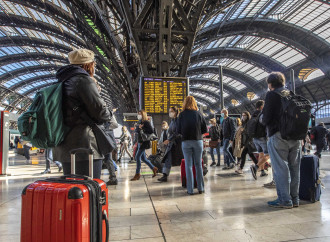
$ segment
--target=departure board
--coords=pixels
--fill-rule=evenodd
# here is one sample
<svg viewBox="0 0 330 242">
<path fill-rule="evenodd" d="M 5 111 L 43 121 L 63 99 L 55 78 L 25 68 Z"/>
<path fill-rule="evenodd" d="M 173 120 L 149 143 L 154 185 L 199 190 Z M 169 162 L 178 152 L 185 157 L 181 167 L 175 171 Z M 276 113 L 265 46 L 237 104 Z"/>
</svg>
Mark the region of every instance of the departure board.
<svg viewBox="0 0 330 242">
<path fill-rule="evenodd" d="M 141 77 L 140 82 L 140 107 L 148 113 L 168 113 L 168 109 L 172 106 L 175 106 L 179 108 L 182 108 L 183 101 L 188 94 L 188 88 L 189 84 L 187 78 L 165 77 Z"/>
</svg>

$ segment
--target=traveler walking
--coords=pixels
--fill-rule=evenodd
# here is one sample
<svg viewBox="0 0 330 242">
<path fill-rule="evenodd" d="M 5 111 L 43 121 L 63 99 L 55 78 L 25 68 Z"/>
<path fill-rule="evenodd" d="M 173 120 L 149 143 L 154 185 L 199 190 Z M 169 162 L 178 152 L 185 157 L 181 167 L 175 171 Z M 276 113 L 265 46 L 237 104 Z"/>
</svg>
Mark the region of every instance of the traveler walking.
<svg viewBox="0 0 330 242">
<path fill-rule="evenodd" d="M 146 155 L 145 150 L 151 148 L 150 139 L 147 137 L 154 133 L 153 128 L 151 124 L 148 120 L 147 114 L 144 110 L 140 110 L 138 113 L 138 120 L 139 120 L 137 129 L 136 131 L 138 135 L 138 146 L 135 159 L 136 159 L 136 165 L 137 163 L 135 176 L 130 180 L 132 181 L 139 180 L 140 178 L 141 166 L 141 160 L 146 163 L 153 172 L 153 176 L 154 178 L 157 174 L 158 168 L 153 165 L 152 164 L 147 158 Z"/>
<path fill-rule="evenodd" d="M 220 135 L 221 131 L 219 126 L 217 125 L 216 120 L 214 117 L 213 119 L 211 119 L 209 123 L 211 124 L 211 126 L 209 130 L 209 135 L 205 137 L 207 138 L 211 138 L 210 143 L 209 141 L 211 160 L 212 158 L 212 164 L 209 166 L 215 166 L 213 165 L 220 166 L 220 162 L 221 158 L 220 153 Z M 217 164 L 215 161 L 214 152 L 214 148 L 217 154 Z"/>
<path fill-rule="evenodd" d="M 198 112 L 197 104 L 193 96 L 187 96 L 183 104 L 183 112 L 180 113 L 178 120 L 178 133 L 182 135 L 182 149 L 185 161 L 185 169 L 187 180 L 186 184 L 187 186 L 187 193 L 193 196 L 194 181 L 192 168 L 194 163 L 196 172 L 197 187 L 200 194 L 204 192 L 204 187 L 203 172 L 202 163 L 203 141 L 203 134 L 207 132 L 207 128 L 205 119 L 200 112 Z"/>
<path fill-rule="evenodd" d="M 316 152 L 313 154 L 321 158 L 321 154 L 323 150 L 326 145 L 326 135 L 328 134 L 328 130 L 325 127 L 324 123 L 322 122 L 316 126 L 312 128 L 311 133 L 312 140 L 313 142 L 316 146 Z"/>
<path fill-rule="evenodd" d="M 71 129 L 61 144 L 53 149 L 54 155 L 54 159 L 62 161 L 64 174 L 66 175 L 71 173 L 70 151 L 79 148 L 85 148 L 92 149 L 94 153 L 94 157 L 93 168 L 94 178 L 100 178 L 102 165 L 103 156 L 99 153 L 97 143 L 93 132 L 85 120 L 80 116 L 84 113 L 97 123 L 102 124 L 110 120 L 112 115 L 106 107 L 105 103 L 100 96 L 96 85 L 92 78 L 95 71 L 95 65 L 94 54 L 91 50 L 83 49 L 78 49 L 70 52 L 68 56 L 70 64 L 62 67 L 58 70 L 56 76 L 59 82 L 63 82 L 63 115 L 65 124 Z M 76 154 L 76 174 L 85 175 L 89 175 L 89 163 L 87 154 Z"/>
<path fill-rule="evenodd" d="M 264 102 L 263 100 L 259 100 L 256 104 L 256 110 L 252 115 L 251 119 L 248 124 L 247 130 L 249 134 L 249 135 L 253 137 L 253 142 L 257 150 L 258 154 L 258 163 L 250 167 L 252 175 L 254 179 L 257 179 L 257 173 L 258 169 L 261 169 L 261 176 L 265 176 L 267 175 L 264 170 L 265 163 L 269 161 L 269 157 L 267 145 L 267 136 L 265 124 L 264 126 L 261 121 L 262 119 L 262 111 L 264 107 Z"/>
<path fill-rule="evenodd" d="M 133 161 L 133 157 L 129 150 L 128 151 L 131 141 L 131 136 L 130 136 L 126 126 L 123 126 L 122 129 L 122 134 L 119 139 L 121 144 L 121 146 L 120 155 L 118 161 L 120 162 L 123 155 L 125 155 L 125 151 L 129 156 L 131 161 Z"/>
<path fill-rule="evenodd" d="M 167 179 L 170 173 L 170 172 L 172 165 L 177 163 L 181 161 L 183 157 L 181 143 L 181 136 L 177 131 L 177 126 L 179 111 L 177 107 L 171 107 L 169 110 L 169 116 L 171 119 L 170 125 L 168 131 L 168 138 L 163 143 L 167 146 L 163 160 L 164 161 L 164 165 L 162 171 L 163 175 L 162 177 L 158 179 L 158 181 L 163 182 L 167 182 Z"/>
<path fill-rule="evenodd" d="M 50 166 L 50 162 L 53 162 L 57 165 L 56 166 L 58 167 L 58 172 L 61 172 L 62 170 L 62 166 L 61 162 L 57 161 L 55 161 L 55 163 L 53 159 L 53 153 L 51 148 L 49 148 L 45 150 L 46 169 L 40 174 L 50 174 L 51 172 Z"/>
<path fill-rule="evenodd" d="M 168 144 L 169 128 L 168 123 L 165 121 L 163 121 L 162 124 L 162 130 L 161 135 L 158 141 L 158 148 L 160 149 L 161 153 L 164 153 L 166 150 Z"/>
<path fill-rule="evenodd" d="M 233 144 L 234 137 L 236 132 L 235 121 L 231 118 L 228 115 L 228 110 L 224 108 L 221 112 L 221 116 L 225 119 L 222 122 L 221 133 L 221 137 L 223 141 L 223 148 L 224 156 L 225 166 L 223 170 L 229 169 L 233 169 L 235 166 L 235 160 L 232 154 L 229 149 Z"/>
<path fill-rule="evenodd" d="M 255 164 L 258 162 L 256 158 L 253 153 L 253 152 L 255 148 L 252 139 L 253 138 L 249 136 L 247 129 L 247 124 L 249 121 L 251 117 L 250 113 L 246 111 L 245 110 L 242 114 L 242 124 L 240 128 L 241 132 L 239 133 L 241 133 L 240 137 L 234 136 L 241 140 L 240 144 L 242 149 L 240 154 L 239 163 L 240 163 L 239 167 L 235 172 L 239 174 L 243 174 L 243 170 L 246 160 L 246 155 L 248 154 Z M 236 139 L 235 141 L 235 146 L 236 144 Z"/>
<path fill-rule="evenodd" d="M 30 149 L 32 148 L 32 144 L 28 141 L 22 141 L 22 143 L 25 159 L 26 157 L 26 164 L 29 164 L 30 162 Z"/>
</svg>

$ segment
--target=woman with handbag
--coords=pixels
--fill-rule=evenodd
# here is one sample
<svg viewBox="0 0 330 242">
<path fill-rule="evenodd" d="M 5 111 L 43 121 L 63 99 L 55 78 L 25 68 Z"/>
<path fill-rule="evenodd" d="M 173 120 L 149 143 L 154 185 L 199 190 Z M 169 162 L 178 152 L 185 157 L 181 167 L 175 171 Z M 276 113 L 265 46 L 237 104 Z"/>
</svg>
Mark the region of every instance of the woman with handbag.
<svg viewBox="0 0 330 242">
<path fill-rule="evenodd" d="M 212 162 L 213 163 L 209 166 L 215 166 L 213 165 L 220 166 L 220 158 L 221 160 L 220 151 L 220 127 L 217 125 L 215 117 L 208 122 L 212 125 L 209 130 L 209 135 L 205 137 L 210 138 L 212 138 L 211 139 L 209 143 L 210 151 Z M 217 156 L 217 164 L 215 161 L 214 153 L 214 149 L 216 150 Z"/>
<path fill-rule="evenodd" d="M 179 111 L 178 108 L 173 106 L 174 107 L 170 107 L 169 112 L 169 117 L 171 118 L 171 122 L 168 131 L 168 139 L 164 141 L 164 145 L 165 143 L 167 145 L 165 153 L 163 160 L 164 161 L 164 165 L 162 171 L 163 175 L 162 177 L 158 179 L 158 181 L 163 182 L 167 182 L 167 179 L 170 173 L 172 165 L 174 165 L 179 161 L 180 163 L 183 158 L 182 150 L 181 145 L 181 137 L 182 136 L 177 133 L 177 119 L 179 115 Z"/>
<path fill-rule="evenodd" d="M 153 172 L 153 177 L 157 176 L 158 168 L 154 166 L 153 166 L 151 162 L 147 159 L 146 155 L 145 150 L 150 148 L 151 146 L 150 142 L 151 140 L 152 134 L 154 133 L 153 128 L 151 124 L 148 120 L 147 114 L 144 110 L 140 110 L 138 113 L 138 121 L 139 119 L 137 131 L 138 135 L 138 146 L 136 154 L 136 164 L 137 164 L 135 176 L 130 180 L 132 181 L 139 180 L 140 178 L 141 164 L 141 160 L 146 163 Z"/>
<path fill-rule="evenodd" d="M 247 153 L 256 165 L 258 161 L 255 156 L 254 157 L 253 151 L 255 148 L 252 139 L 252 137 L 249 137 L 247 130 L 247 124 L 251 117 L 250 113 L 248 111 L 244 111 L 242 114 L 242 124 L 238 130 L 237 132 L 241 133 L 240 134 L 235 136 L 240 141 L 239 143 L 236 139 L 235 141 L 235 145 L 237 142 L 237 147 L 234 148 L 238 150 L 240 154 L 240 158 L 238 158 L 238 163 L 240 163 L 239 167 L 238 168 L 235 172 L 239 174 L 243 174 L 243 170 L 246 160 Z"/>
</svg>

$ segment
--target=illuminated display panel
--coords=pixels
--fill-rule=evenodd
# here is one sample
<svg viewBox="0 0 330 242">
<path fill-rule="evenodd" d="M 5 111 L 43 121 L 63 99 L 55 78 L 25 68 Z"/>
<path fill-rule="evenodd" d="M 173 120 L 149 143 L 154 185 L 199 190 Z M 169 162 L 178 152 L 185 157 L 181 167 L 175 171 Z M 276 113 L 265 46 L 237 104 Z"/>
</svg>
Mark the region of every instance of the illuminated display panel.
<svg viewBox="0 0 330 242">
<path fill-rule="evenodd" d="M 171 106 L 175 106 L 181 109 L 183 102 L 185 98 L 188 94 L 188 88 L 189 84 L 187 78 L 171 77 L 141 77 L 140 82 L 140 107 L 148 113 L 161 114 L 168 113 L 168 110 Z"/>
</svg>

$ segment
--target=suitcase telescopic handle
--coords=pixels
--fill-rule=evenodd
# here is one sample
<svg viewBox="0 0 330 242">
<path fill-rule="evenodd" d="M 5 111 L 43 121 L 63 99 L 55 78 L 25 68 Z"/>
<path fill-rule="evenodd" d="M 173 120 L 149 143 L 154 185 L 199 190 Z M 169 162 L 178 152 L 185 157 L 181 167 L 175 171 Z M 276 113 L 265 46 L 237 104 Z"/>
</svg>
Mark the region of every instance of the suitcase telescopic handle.
<svg viewBox="0 0 330 242">
<path fill-rule="evenodd" d="M 70 151 L 71 157 L 71 174 L 74 175 L 75 175 L 75 164 L 76 166 L 75 155 L 78 153 L 87 153 L 89 156 L 89 175 L 92 179 L 93 177 L 93 153 L 94 153 L 92 149 L 80 148 L 76 149 L 74 149 Z"/>
</svg>

